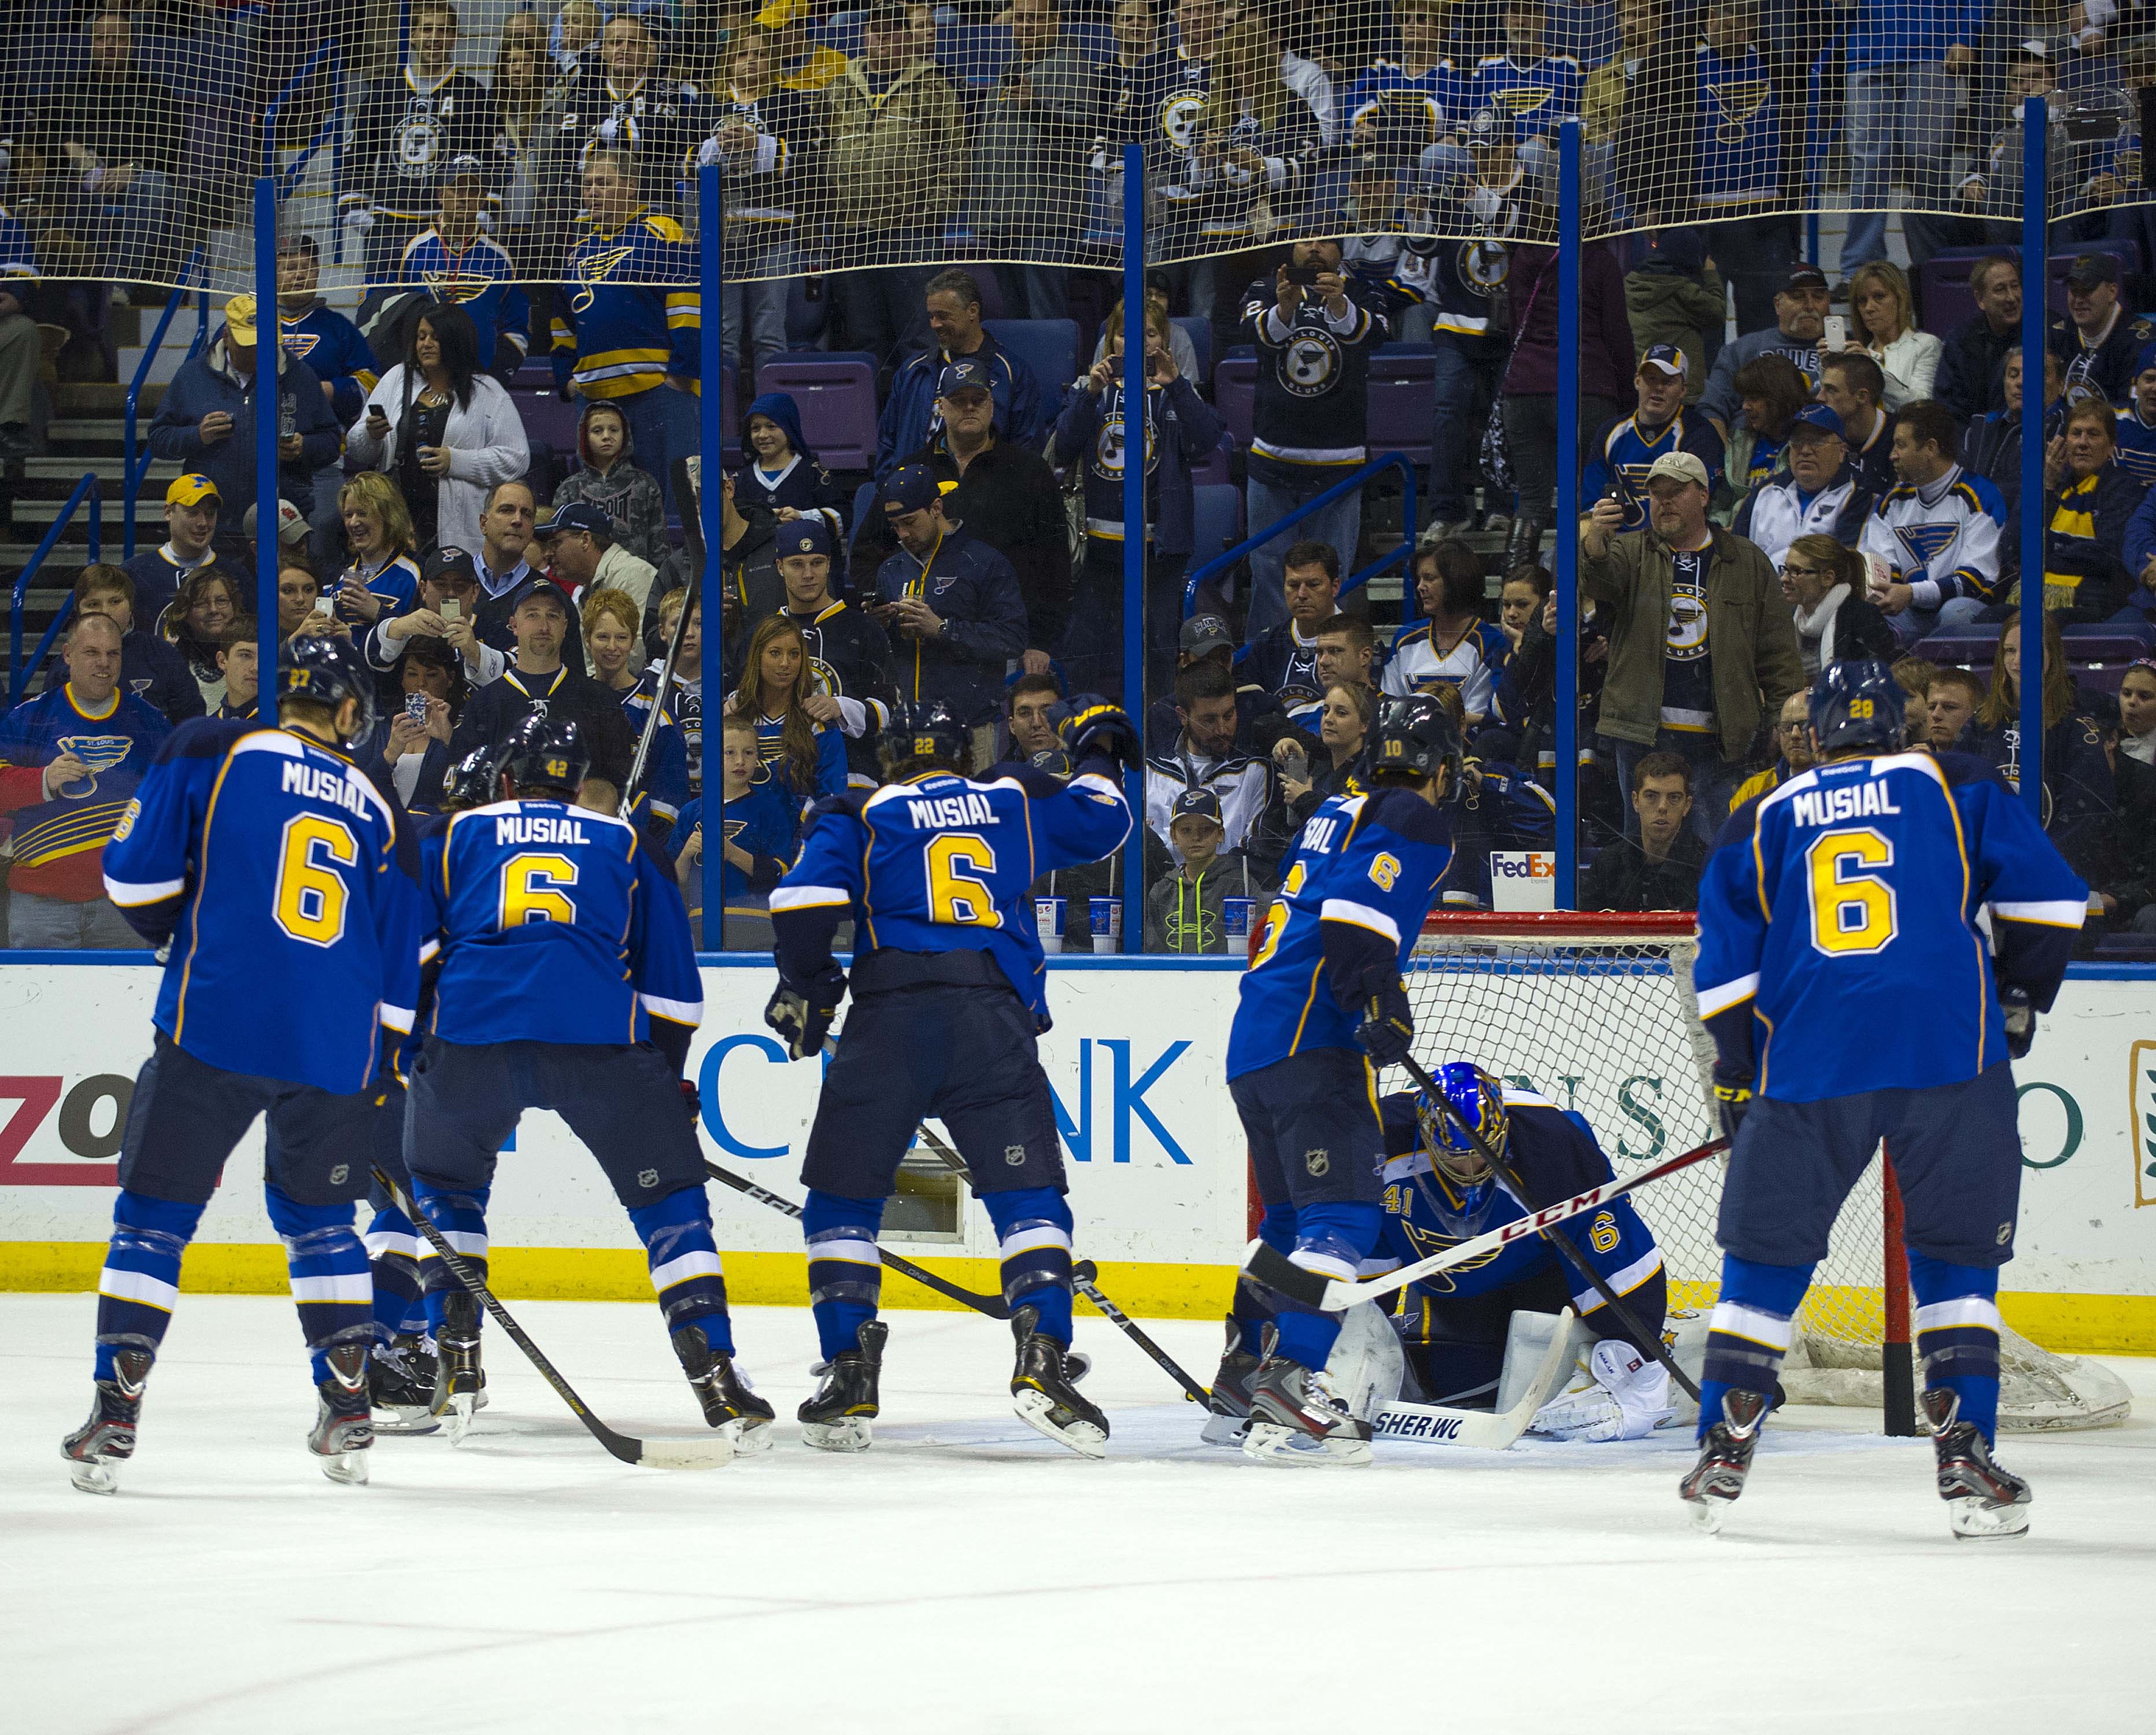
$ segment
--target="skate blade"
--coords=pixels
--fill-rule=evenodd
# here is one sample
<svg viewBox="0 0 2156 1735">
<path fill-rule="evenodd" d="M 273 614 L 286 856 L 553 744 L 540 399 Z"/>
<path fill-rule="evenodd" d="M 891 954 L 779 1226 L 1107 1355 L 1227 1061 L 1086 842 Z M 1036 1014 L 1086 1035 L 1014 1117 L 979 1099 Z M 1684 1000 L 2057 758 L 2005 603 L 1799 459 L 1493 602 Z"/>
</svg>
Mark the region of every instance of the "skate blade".
<svg viewBox="0 0 2156 1735">
<path fill-rule="evenodd" d="M 868 1450 L 873 1440 L 872 1418 L 865 1417 L 845 1417 L 832 1422 L 803 1422 L 802 1426 L 803 1444 L 816 1449 L 835 1453 L 850 1453 Z"/>
<path fill-rule="evenodd" d="M 1374 1461 L 1371 1442 L 1355 1439 L 1318 1440 L 1287 1425 L 1250 1420 L 1241 1449 L 1246 1457 L 1274 1467 L 1365 1467 Z"/>
<path fill-rule="evenodd" d="M 1973 1496 L 1948 1500 L 1950 1526 L 1957 1538 L 1985 1539 L 2025 1535 L 2030 1525 L 2026 1505 L 1996 1505 Z"/>
<path fill-rule="evenodd" d="M 1013 1393 L 1014 1409 L 1019 1418 L 1041 1434 L 1091 1459 L 1105 1460 L 1107 1433 L 1097 1425 L 1081 1419 L 1060 1426 L 1051 1419 L 1056 1401 L 1045 1393 L 1029 1389 Z"/>
<path fill-rule="evenodd" d="M 369 1480 L 368 1449 L 357 1449 L 321 1455 L 320 1461 L 324 1475 L 333 1482 L 348 1485 L 365 1485 Z"/>
<path fill-rule="evenodd" d="M 73 1486 L 84 1493 L 109 1495 L 117 1492 L 120 1460 L 69 1460 L 69 1475 Z"/>
<path fill-rule="evenodd" d="M 452 1445 L 460 1444 L 470 1429 L 475 1408 L 475 1396 L 470 1393 L 454 1393 L 449 1397 L 447 1406 L 439 1418 L 443 1430 Z"/>
<path fill-rule="evenodd" d="M 716 1430 L 718 1436 L 728 1441 L 736 1455 L 752 1455 L 768 1450 L 776 1442 L 772 1418 L 751 1417 L 736 1418 L 722 1424 Z"/>
<path fill-rule="evenodd" d="M 1717 1499 L 1687 1499 L 1683 1502 L 1687 1507 L 1691 1525 L 1699 1533 L 1710 1536 L 1718 1534 L 1721 1530 L 1724 1510 L 1731 1502 Z"/>
<path fill-rule="evenodd" d="M 1205 1444 L 1219 1446 L 1233 1446 L 1240 1444 L 1246 1435 L 1250 1426 L 1249 1418 L 1209 1413 L 1201 1431 L 1201 1439 Z"/>
<path fill-rule="evenodd" d="M 428 1406 L 397 1405 L 382 1407 L 377 1410 L 372 1424 L 377 1435 L 426 1435 L 439 1432 L 442 1424 Z"/>
</svg>

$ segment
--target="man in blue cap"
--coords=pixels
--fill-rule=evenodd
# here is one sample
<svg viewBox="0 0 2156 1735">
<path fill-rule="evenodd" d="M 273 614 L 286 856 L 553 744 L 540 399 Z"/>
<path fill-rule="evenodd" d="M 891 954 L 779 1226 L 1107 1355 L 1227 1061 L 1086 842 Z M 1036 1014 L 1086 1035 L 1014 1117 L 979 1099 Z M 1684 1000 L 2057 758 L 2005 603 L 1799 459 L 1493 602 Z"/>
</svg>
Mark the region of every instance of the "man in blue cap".
<svg viewBox="0 0 2156 1735">
<path fill-rule="evenodd" d="M 953 527 L 945 512 L 945 490 L 926 464 L 908 463 L 893 472 L 879 488 L 875 513 L 886 521 L 899 546 L 876 569 L 876 600 L 868 610 L 896 640 L 893 673 L 898 696 L 912 702 L 942 698 L 972 733 L 974 764 L 984 765 L 992 760 L 996 721 L 1007 665 L 1027 648 L 1027 613 L 1011 563 L 983 540 Z"/>
<path fill-rule="evenodd" d="M 1755 486 L 1739 505 L 1731 527 L 1735 533 L 1753 541 L 1779 570 L 1791 543 L 1805 535 L 1823 534 L 1845 546 L 1855 546 L 1877 497 L 1851 464 L 1842 420 L 1835 410 L 1823 402 L 1812 402 L 1798 410 L 1787 436 L 1788 474 L 1774 476 Z"/>
<path fill-rule="evenodd" d="M 880 782 L 875 738 L 888 718 L 891 688 L 891 643 L 882 626 L 862 610 L 830 595 L 833 542 L 829 527 L 820 517 L 805 517 L 778 525 L 776 538 L 777 567 L 786 589 L 783 612 L 800 631 L 810 666 L 824 692 L 839 704 L 850 768 L 875 782 Z"/>
<path fill-rule="evenodd" d="M 935 405 L 939 430 L 906 461 L 923 467 L 943 487 L 945 517 L 1002 554 L 1015 574 L 1027 620 L 1023 651 L 1026 672 L 1045 672 L 1069 622 L 1072 588 L 1069 530 L 1057 478 L 1045 458 L 999 434 L 992 368 L 978 356 L 967 356 L 944 365 L 938 378 Z M 896 547 L 887 526 L 872 513 L 862 528 L 862 541 L 881 559 Z"/>
</svg>

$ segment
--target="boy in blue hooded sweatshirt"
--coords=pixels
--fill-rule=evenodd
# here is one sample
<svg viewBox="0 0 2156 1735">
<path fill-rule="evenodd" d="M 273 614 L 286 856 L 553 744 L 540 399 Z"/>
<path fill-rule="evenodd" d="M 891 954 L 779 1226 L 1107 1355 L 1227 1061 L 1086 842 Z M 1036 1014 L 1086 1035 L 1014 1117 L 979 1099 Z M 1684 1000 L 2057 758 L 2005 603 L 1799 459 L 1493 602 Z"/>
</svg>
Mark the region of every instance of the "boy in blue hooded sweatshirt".
<svg viewBox="0 0 2156 1735">
<path fill-rule="evenodd" d="M 826 523 L 834 549 L 846 548 L 850 497 L 820 464 L 803 435 L 798 404 L 788 394 L 769 392 L 752 399 L 743 419 L 743 442 L 747 455 L 736 481 L 736 507 L 747 517 L 752 506 L 764 507 L 779 524 L 799 517 L 819 516 Z M 839 574 L 834 572 L 833 595 L 843 589 Z"/>
</svg>

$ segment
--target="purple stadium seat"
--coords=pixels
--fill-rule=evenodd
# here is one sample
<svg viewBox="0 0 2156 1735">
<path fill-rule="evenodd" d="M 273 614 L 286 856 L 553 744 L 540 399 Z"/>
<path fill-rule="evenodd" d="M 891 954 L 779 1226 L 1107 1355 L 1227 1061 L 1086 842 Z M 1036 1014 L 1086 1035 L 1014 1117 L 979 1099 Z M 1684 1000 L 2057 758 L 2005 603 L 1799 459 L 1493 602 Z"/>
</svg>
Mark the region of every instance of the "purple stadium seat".
<svg viewBox="0 0 2156 1735">
<path fill-rule="evenodd" d="M 1214 558 L 1243 538 L 1243 499 L 1240 491 L 1225 485 L 1201 485 L 1194 489 L 1194 549 L 1189 564 L 1193 570 Z"/>
<path fill-rule="evenodd" d="M 512 390 L 511 396 L 529 441 L 543 442 L 566 460 L 574 460 L 578 450 L 578 428 L 583 406 L 579 401 L 565 402 L 556 396 L 551 387 L 542 391 Z"/>
<path fill-rule="evenodd" d="M 2069 661 L 2069 670 L 2075 686 L 2084 690 L 2117 694 L 2122 686 L 2126 665 L 2122 663 L 2088 663 L 2076 658 Z"/>
<path fill-rule="evenodd" d="M 1194 485 L 1199 486 L 1229 484 L 1232 480 L 1232 453 L 1224 441 L 1192 466 L 1191 474 Z"/>
<path fill-rule="evenodd" d="M 764 363 L 757 377 L 759 393 L 783 392 L 793 397 L 800 411 L 803 435 L 826 467 L 834 471 L 865 471 L 872 467 L 876 447 L 878 416 L 873 362 L 863 358 L 842 358 L 812 353 L 780 355 Z"/>
<path fill-rule="evenodd" d="M 1416 465 L 1427 464 L 1430 452 L 1435 363 L 1432 350 L 1388 345 L 1378 349 L 1371 358 L 1366 436 L 1373 455 L 1398 450 Z"/>
<path fill-rule="evenodd" d="M 1976 306 L 1967 286 L 1970 273 L 1979 260 L 1999 250 L 2019 256 L 2018 249 L 1964 248 L 1944 250 L 1931 257 L 1920 270 L 1916 286 L 1922 328 L 1943 337 L 1950 335 L 1977 312 Z"/>
<path fill-rule="evenodd" d="M 1943 628 L 1928 635 L 1912 647 L 1916 654 L 1933 663 L 1972 668 L 1988 668 L 1994 660 L 2002 629 L 1998 624 L 1979 624 L 1961 627 Z"/>
<path fill-rule="evenodd" d="M 1214 374 L 1214 405 L 1238 445 L 1246 450 L 1252 439 L 1257 361 L 1252 350 L 1229 351 L 1216 365 Z"/>
</svg>

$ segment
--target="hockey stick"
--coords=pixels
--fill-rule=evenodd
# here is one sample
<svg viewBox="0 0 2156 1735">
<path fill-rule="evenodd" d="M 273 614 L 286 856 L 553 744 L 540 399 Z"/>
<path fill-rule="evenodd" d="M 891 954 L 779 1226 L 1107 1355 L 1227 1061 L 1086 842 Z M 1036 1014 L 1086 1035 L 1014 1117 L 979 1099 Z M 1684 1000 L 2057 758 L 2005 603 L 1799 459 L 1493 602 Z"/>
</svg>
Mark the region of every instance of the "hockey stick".
<svg viewBox="0 0 2156 1735">
<path fill-rule="evenodd" d="M 1637 1346 L 1645 1348 L 1691 1399 L 1700 1401 L 1699 1387 L 1680 1367 L 1662 1342 L 1660 1331 L 1646 1331 L 1643 1322 L 1579 1251 L 1575 1243 L 1563 1231 L 1552 1226 L 1543 1231 L 1543 1237 L 1590 1285 Z M 1536 1211 L 1516 1170 L 1502 1158 L 1450 1099 L 1430 1073 L 1409 1054 L 1400 1062 L 1429 1099 L 1465 1135 L 1485 1163 L 1511 1191 L 1523 1209 Z"/>
<path fill-rule="evenodd" d="M 643 775 L 670 691 L 690 613 L 698 607 L 699 569 L 692 568 L 685 586 L 686 593 L 655 687 L 649 713 L 641 732 L 628 780 L 622 791 L 622 807 L 625 811 L 633 806 L 634 793 Z"/>
<path fill-rule="evenodd" d="M 1616 1179 L 1391 1272 L 1362 1281 L 1332 1279 L 1300 1266 L 1260 1239 L 1248 1247 L 1242 1269 L 1250 1277 L 1307 1305 L 1329 1311 L 1341 1311 L 1364 1300 L 1374 1300 L 1438 1272 L 1481 1262 L 1517 1239 L 1537 1233 L 1713 1156 L 1727 1147 L 1727 1140 L 1718 1139 L 1661 1162 L 1629 1179 Z"/>
<path fill-rule="evenodd" d="M 1572 1320 L 1567 1318 L 1553 1335 L 1532 1379 L 1512 1408 L 1504 1412 L 1460 1409 L 1445 1406 L 1396 1401 L 1384 1405 L 1372 1424 L 1373 1439 L 1430 1445 L 1498 1450 L 1507 1449 L 1525 1432 L 1537 1413 L 1555 1394 L 1570 1360 Z"/>
<path fill-rule="evenodd" d="M 667 1469 L 693 1470 L 722 1466 L 732 1461 L 733 1444 L 722 1435 L 706 1440 L 676 1439 L 647 1440 L 618 1434 L 598 1419 L 547 1358 L 413 1200 L 378 1165 L 372 1172 L 398 1207 L 422 1233 L 450 1271 L 478 1300 L 544 1377 L 591 1434 L 608 1453 L 624 1463 Z"/>
<path fill-rule="evenodd" d="M 1090 1259 L 1073 1264 L 1073 1287 L 1182 1387 L 1188 1401 L 1209 1403 L 1210 1390 L 1199 1385 L 1172 1357 L 1114 1305 L 1096 1286 L 1097 1267 Z M 924 1121 L 920 1127 L 921 1135 L 944 1164 L 971 1186 L 971 1173 L 959 1155 Z"/>
<path fill-rule="evenodd" d="M 880 1247 L 877 1249 L 881 1263 L 895 1271 L 965 1306 L 993 1319 L 1008 1320 L 1010 1310 L 1000 1295 L 988 1295 L 965 1290 Z M 710 1176 L 759 1203 L 770 1207 L 798 1221 L 803 1215 L 803 1207 L 706 1159 L 704 1165 Z"/>
</svg>

